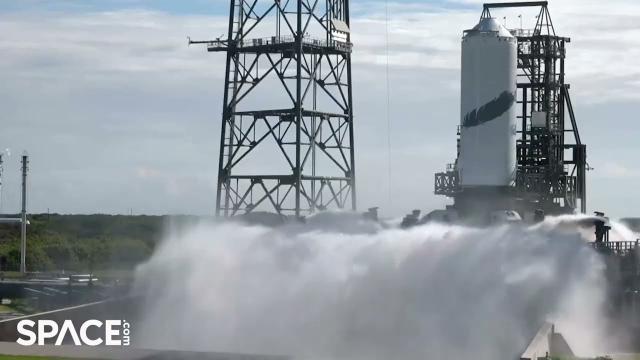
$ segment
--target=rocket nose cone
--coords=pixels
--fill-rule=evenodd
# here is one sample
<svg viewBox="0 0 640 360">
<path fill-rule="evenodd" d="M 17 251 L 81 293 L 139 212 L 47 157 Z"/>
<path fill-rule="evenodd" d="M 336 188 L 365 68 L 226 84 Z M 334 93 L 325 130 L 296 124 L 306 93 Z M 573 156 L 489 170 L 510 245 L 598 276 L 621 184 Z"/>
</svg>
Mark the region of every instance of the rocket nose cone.
<svg viewBox="0 0 640 360">
<path fill-rule="evenodd" d="M 466 33 L 470 34 L 487 32 L 491 32 L 496 33 L 501 37 L 514 37 L 508 29 L 507 29 L 494 18 L 482 18 L 479 23 Z"/>
</svg>

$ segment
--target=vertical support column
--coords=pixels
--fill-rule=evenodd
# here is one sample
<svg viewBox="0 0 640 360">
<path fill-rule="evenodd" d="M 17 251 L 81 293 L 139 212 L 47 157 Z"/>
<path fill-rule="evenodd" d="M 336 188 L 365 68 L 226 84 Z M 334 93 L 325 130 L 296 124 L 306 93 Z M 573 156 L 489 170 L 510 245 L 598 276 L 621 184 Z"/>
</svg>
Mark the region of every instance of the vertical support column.
<svg viewBox="0 0 640 360">
<path fill-rule="evenodd" d="M 236 54 L 231 49 L 235 49 L 233 32 L 234 20 L 235 0 L 230 0 L 227 42 L 231 48 L 230 51 L 226 52 L 226 68 L 223 95 L 222 126 L 220 136 L 219 158 L 216 200 L 216 208 L 215 212 L 216 216 L 220 216 L 221 205 L 222 201 L 222 196 L 224 196 L 224 215 L 228 216 L 229 188 L 228 174 L 225 168 L 225 141 L 227 129 L 227 123 L 232 115 L 231 108 L 228 103 L 229 97 L 229 85 L 232 60 Z M 222 194 L 224 186 L 224 195 Z M 235 63 L 232 65 L 235 67 Z"/>
<path fill-rule="evenodd" d="M 351 183 L 351 205 L 352 211 L 356 211 L 356 203 L 357 205 L 356 193 L 355 158 L 354 132 L 353 113 L 353 104 L 352 85 L 351 58 L 350 52 L 346 54 L 347 68 L 348 92 L 348 111 L 349 131 L 351 172 L 349 175 Z M 345 19 L 348 26 L 351 27 L 350 20 L 349 1 L 345 1 Z M 350 32 L 347 36 L 347 41 L 351 43 L 351 35 Z"/>
<path fill-rule="evenodd" d="M 564 40 L 556 40 L 556 44 L 558 45 L 560 54 L 559 61 L 560 71 L 557 73 L 558 79 L 555 90 L 556 92 L 556 102 L 558 117 L 558 125 L 561 132 L 559 135 L 560 137 L 560 144 L 565 145 L 565 96 L 564 92 L 565 78 L 565 63 L 564 50 L 565 44 Z M 562 160 L 564 163 L 564 153 L 562 153 Z M 554 64 L 554 72 L 555 70 L 555 62 Z"/>
<path fill-rule="evenodd" d="M 2 208 L 3 202 L 2 204 L 3 199 L 2 194 L 3 196 L 2 188 L 3 170 L 3 155 L 4 154 L 0 153 L 0 215 L 2 212 Z"/>
<path fill-rule="evenodd" d="M 586 213 L 587 202 L 586 183 L 586 146 L 583 144 L 578 144 L 577 147 L 579 155 L 579 159 L 576 165 L 578 169 L 577 170 L 578 194 L 580 198 L 580 207 L 581 213 Z"/>
<path fill-rule="evenodd" d="M 26 210 L 27 194 L 26 190 L 27 186 L 28 156 L 29 155 L 24 154 L 22 156 L 22 200 L 21 223 L 21 254 L 20 271 L 22 274 L 26 274 L 26 233 L 27 219 Z"/>
<path fill-rule="evenodd" d="M 297 10 L 296 51 L 297 60 L 296 67 L 296 101 L 295 105 L 296 119 L 296 162 L 294 172 L 296 190 L 295 199 L 295 216 L 300 218 L 301 183 L 302 171 L 300 167 L 301 163 L 301 127 L 303 119 L 302 114 L 302 58 L 303 54 L 302 49 L 303 34 L 302 27 L 302 0 L 297 0 Z"/>
<path fill-rule="evenodd" d="M 527 103 L 528 99 L 527 92 L 527 88 L 523 86 L 522 91 L 522 103 L 523 101 L 522 108 L 522 137 L 523 143 L 526 147 L 527 143 Z"/>
</svg>

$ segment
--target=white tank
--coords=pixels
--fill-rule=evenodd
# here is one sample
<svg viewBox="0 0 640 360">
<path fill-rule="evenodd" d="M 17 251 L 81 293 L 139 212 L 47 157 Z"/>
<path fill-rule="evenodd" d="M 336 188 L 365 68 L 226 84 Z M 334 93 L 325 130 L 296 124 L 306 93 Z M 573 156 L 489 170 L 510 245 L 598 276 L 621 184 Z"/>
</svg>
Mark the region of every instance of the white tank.
<svg viewBox="0 0 640 360">
<path fill-rule="evenodd" d="M 511 186 L 515 180 L 516 164 L 516 102 L 517 40 L 511 33 L 494 19 L 483 19 L 471 30 L 465 31 L 462 42 L 461 87 L 461 115 L 460 154 L 457 163 L 461 187 L 492 186 Z"/>
</svg>

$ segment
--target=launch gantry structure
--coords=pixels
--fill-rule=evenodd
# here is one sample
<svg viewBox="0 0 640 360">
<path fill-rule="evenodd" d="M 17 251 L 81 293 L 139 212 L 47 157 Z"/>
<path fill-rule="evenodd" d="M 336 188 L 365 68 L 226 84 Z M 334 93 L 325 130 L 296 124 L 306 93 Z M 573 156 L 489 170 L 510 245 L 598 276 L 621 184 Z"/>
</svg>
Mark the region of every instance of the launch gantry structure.
<svg viewBox="0 0 640 360">
<path fill-rule="evenodd" d="M 216 206 L 216 215 L 231 216 L 261 210 L 300 216 L 331 207 L 355 209 L 356 205 L 351 59 L 352 49 L 348 0 L 230 0 L 227 38 L 207 41 L 189 41 L 206 45 L 208 52 L 226 52 L 226 64 L 219 157 Z"/>
<path fill-rule="evenodd" d="M 569 93 L 570 86 L 565 81 L 566 44 L 570 42 L 570 38 L 557 36 L 549 13 L 547 0 L 526 2 L 484 3 L 481 20 L 491 18 L 491 9 L 522 7 L 541 7 L 533 30 L 514 29 L 509 31 L 517 38 L 517 91 L 516 102 L 518 109 L 517 117 L 518 121 L 516 148 L 517 165 L 514 183 L 509 194 L 516 209 L 526 211 L 542 210 L 548 214 L 569 213 L 575 211 L 586 212 L 587 197 L 586 192 L 586 145 L 582 143 Z M 465 189 L 460 186 L 456 164 L 450 164 L 445 172 L 435 174 L 435 193 L 456 199 L 464 197 Z"/>
</svg>

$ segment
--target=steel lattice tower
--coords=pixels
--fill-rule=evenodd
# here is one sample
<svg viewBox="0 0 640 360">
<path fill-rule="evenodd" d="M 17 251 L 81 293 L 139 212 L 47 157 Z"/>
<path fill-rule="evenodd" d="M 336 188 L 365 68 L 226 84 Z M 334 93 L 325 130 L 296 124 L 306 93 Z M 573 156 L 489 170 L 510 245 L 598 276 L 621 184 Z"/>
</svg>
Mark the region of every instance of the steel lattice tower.
<svg viewBox="0 0 640 360">
<path fill-rule="evenodd" d="M 557 36 L 548 10 L 548 2 L 531 3 L 541 7 L 533 31 L 522 31 L 516 34 L 518 39 L 518 66 L 521 71 L 518 84 L 521 121 L 521 138 L 518 142 L 518 168 L 516 186 L 523 193 L 537 193 L 537 201 L 551 213 L 563 213 L 578 209 L 585 214 L 587 201 L 586 186 L 586 145 L 582 143 L 569 92 L 570 86 L 565 80 L 566 44 L 570 42 L 570 38 Z M 540 117 L 541 124 L 536 124 L 536 116 Z"/>
<path fill-rule="evenodd" d="M 206 45 L 209 52 L 226 52 L 226 65 L 216 203 L 216 215 L 231 216 L 260 209 L 299 216 L 332 207 L 356 209 L 351 72 L 351 49 L 348 0 L 230 0 L 228 38 L 208 41 L 189 41 Z"/>
</svg>

